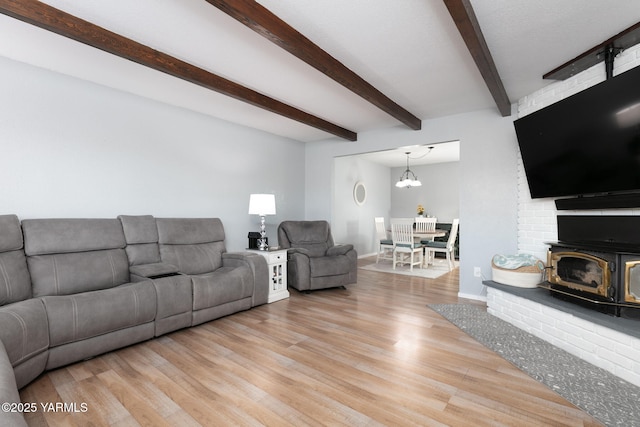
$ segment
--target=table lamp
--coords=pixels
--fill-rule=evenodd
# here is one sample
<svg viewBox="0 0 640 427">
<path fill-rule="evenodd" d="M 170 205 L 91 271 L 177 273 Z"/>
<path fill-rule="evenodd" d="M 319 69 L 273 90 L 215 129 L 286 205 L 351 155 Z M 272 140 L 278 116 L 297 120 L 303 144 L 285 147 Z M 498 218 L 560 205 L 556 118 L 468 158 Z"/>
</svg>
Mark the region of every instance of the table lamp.
<svg viewBox="0 0 640 427">
<path fill-rule="evenodd" d="M 272 194 L 250 194 L 249 211 L 249 215 L 259 215 L 261 219 L 260 238 L 258 242 L 258 250 L 267 250 L 268 246 L 266 237 L 265 222 L 265 215 L 276 215 L 275 200 L 275 196 Z"/>
</svg>

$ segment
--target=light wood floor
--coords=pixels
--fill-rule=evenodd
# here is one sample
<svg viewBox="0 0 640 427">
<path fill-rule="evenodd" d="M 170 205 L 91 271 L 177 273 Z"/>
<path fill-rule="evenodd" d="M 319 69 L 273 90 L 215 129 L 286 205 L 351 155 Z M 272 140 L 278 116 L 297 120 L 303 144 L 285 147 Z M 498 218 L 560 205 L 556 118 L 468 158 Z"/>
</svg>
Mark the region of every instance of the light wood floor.
<svg viewBox="0 0 640 427">
<path fill-rule="evenodd" d="M 299 426 L 303 425 L 392 426 L 600 426 L 598 422 L 475 341 L 426 306 L 430 303 L 458 303 L 458 271 L 434 280 L 359 270 L 358 285 L 304 295 L 292 290 L 291 298 L 178 332 L 47 373 L 21 391 L 22 402 L 75 402 L 79 413 L 39 411 L 26 417 L 31 426 L 103 425 L 120 426 L 234 426 L 238 425 Z"/>
</svg>

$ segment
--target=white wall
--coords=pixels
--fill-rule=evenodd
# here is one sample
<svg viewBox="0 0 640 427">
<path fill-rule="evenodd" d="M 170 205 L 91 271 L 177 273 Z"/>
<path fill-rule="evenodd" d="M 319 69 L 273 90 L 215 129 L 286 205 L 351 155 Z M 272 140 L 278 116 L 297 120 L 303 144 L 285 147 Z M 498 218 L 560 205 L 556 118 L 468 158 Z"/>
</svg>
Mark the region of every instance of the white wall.
<svg viewBox="0 0 640 427">
<path fill-rule="evenodd" d="M 412 217 L 417 215 L 417 205 L 421 204 L 425 209 L 426 214 L 437 218 L 439 222 L 451 223 L 454 218 L 459 218 L 459 196 L 460 192 L 459 175 L 459 162 L 446 162 L 437 164 L 410 166 L 411 171 L 415 173 L 423 185 L 419 187 L 409 188 L 398 188 L 394 185 L 407 167 L 391 168 L 391 217 Z"/>
<path fill-rule="evenodd" d="M 460 296 L 476 298 L 483 298 L 482 278 L 473 277 L 473 267 L 480 266 L 485 277 L 490 277 L 490 264 L 492 256 L 497 253 L 515 253 L 517 245 L 517 145 L 513 122 L 514 117 L 502 118 L 496 109 L 492 109 L 422 121 L 422 131 L 413 131 L 403 127 L 392 128 L 360 133 L 358 142 L 348 142 L 330 140 L 308 143 L 306 147 L 306 217 L 330 219 L 333 211 L 333 157 L 412 145 L 433 144 L 444 141 L 460 140 L 460 161 L 459 166 L 461 251 L 460 284 Z"/>
<path fill-rule="evenodd" d="M 275 193 L 278 215 L 267 218 L 267 231 L 271 242 L 277 242 L 275 227 L 282 219 L 304 219 L 304 144 L 219 120 L 210 117 L 9 60 L 0 57 L 0 213 L 16 213 L 21 219 L 43 217 L 115 217 L 119 214 L 150 214 L 160 217 L 220 217 L 225 227 L 228 250 L 240 250 L 247 246 L 247 232 L 260 229 L 258 217 L 248 215 L 249 193 Z"/>
<path fill-rule="evenodd" d="M 519 152 L 518 153 L 518 248 L 519 252 L 532 254 L 545 261 L 548 248 L 545 242 L 558 240 L 557 222 L 556 215 L 569 214 L 608 215 L 640 215 L 640 210 L 621 209 L 610 211 L 556 211 L 554 199 L 549 198 L 541 199 L 531 199 L 526 176 Z M 519 100 L 518 107 L 518 116 L 521 117 L 543 108 L 599 83 L 606 79 L 605 67 L 604 63 L 600 63 L 583 72 L 563 81 L 555 82 L 538 91 Z M 614 61 L 614 76 L 640 65 L 640 45 L 636 45 L 620 54 Z"/>
<path fill-rule="evenodd" d="M 333 219 L 334 157 L 410 145 L 432 144 L 444 141 L 461 140 L 461 158 L 459 166 L 461 250 L 464 256 L 461 266 L 460 295 L 478 297 L 482 294 L 481 278 L 473 277 L 473 266 L 480 266 L 488 278 L 491 258 L 497 252 L 514 252 L 516 247 L 516 141 L 511 118 L 502 118 L 494 109 L 423 121 L 423 131 L 414 131 L 401 127 L 360 133 L 358 142 L 345 142 L 334 139 L 305 144 L 231 124 L 202 115 L 5 59 L 0 59 L 0 181 L 0 213 L 16 213 L 22 219 L 38 217 L 114 217 L 119 214 L 151 214 L 157 216 L 219 216 L 225 225 L 228 249 L 236 251 L 245 247 L 247 230 L 258 230 L 258 219 L 247 215 L 249 193 L 270 192 L 276 194 L 278 215 L 267 219 L 269 240 L 275 241 L 275 226 L 283 219 Z"/>
<path fill-rule="evenodd" d="M 374 218 L 378 216 L 386 217 L 388 222 L 391 196 L 390 179 L 390 168 L 354 156 L 338 157 L 334 161 L 334 190 L 332 219 L 332 233 L 336 243 L 349 243 L 354 244 L 359 256 L 369 255 L 377 252 L 377 242 L 374 223 Z M 361 182 L 366 186 L 367 194 L 365 203 L 360 206 L 354 202 L 353 191 L 356 182 Z"/>
</svg>

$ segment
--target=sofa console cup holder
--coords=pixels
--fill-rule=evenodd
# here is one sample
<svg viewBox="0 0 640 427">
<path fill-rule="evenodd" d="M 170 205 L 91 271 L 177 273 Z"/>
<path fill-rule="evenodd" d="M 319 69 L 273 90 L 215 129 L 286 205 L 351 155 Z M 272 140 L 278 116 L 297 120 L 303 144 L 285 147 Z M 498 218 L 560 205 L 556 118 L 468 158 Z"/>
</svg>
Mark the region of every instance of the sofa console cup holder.
<svg viewBox="0 0 640 427">
<path fill-rule="evenodd" d="M 161 274 L 149 276 L 148 279 L 154 280 L 168 277 L 179 276 L 184 274 L 177 272 L 172 272 L 170 273 Z"/>
</svg>

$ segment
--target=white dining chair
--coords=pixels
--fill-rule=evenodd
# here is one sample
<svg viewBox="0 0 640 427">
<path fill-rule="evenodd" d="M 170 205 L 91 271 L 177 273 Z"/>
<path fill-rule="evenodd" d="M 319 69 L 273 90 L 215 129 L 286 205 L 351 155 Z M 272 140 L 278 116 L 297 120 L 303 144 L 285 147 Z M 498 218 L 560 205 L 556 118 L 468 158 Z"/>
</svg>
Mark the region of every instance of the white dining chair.
<svg viewBox="0 0 640 427">
<path fill-rule="evenodd" d="M 415 233 L 434 233 L 436 229 L 437 218 L 433 217 L 415 217 Z M 419 241 L 423 246 L 423 256 L 428 263 L 429 259 L 425 257 L 428 255 L 424 249 L 424 245 L 434 240 L 434 236 L 424 237 L 419 235 L 420 239 Z M 418 238 L 415 239 L 418 240 Z"/>
<path fill-rule="evenodd" d="M 441 242 L 435 241 L 427 242 L 424 246 L 426 253 L 428 263 L 431 263 L 436 252 L 445 252 L 449 267 L 449 271 L 453 270 L 455 265 L 454 263 L 455 259 L 454 248 L 459 226 L 459 219 L 453 219 L 452 225 L 448 240 L 445 242 Z"/>
<path fill-rule="evenodd" d="M 389 237 L 385 226 L 384 217 L 376 217 L 374 218 L 376 230 L 376 234 L 379 245 L 378 251 L 376 259 L 376 265 L 380 259 L 393 260 L 393 252 L 394 246 L 393 241 Z"/>
<path fill-rule="evenodd" d="M 415 229 L 416 233 L 434 232 L 436 228 L 437 218 L 433 217 L 415 217 Z"/>
<path fill-rule="evenodd" d="M 416 265 L 422 267 L 423 261 L 423 249 L 421 244 L 414 241 L 413 228 L 413 218 L 391 220 L 392 238 L 394 244 L 393 257 L 393 269 L 395 270 L 398 263 L 403 264 L 406 262 L 405 255 L 409 259 L 410 271 L 413 271 L 413 266 Z M 400 256 L 400 262 L 398 259 Z"/>
</svg>

